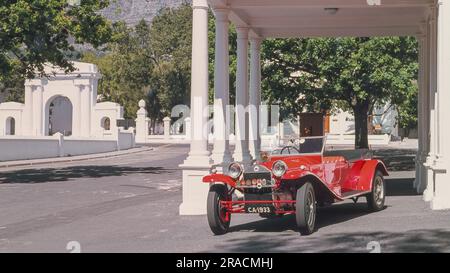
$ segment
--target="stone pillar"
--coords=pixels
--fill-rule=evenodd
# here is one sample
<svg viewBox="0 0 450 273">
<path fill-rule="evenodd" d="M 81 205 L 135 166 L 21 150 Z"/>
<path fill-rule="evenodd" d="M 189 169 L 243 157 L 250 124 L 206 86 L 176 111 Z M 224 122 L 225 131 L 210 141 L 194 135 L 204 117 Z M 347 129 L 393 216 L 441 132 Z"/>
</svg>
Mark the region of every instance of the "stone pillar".
<svg viewBox="0 0 450 273">
<path fill-rule="evenodd" d="M 74 84 L 78 89 L 74 97 L 73 107 L 72 126 L 72 136 L 77 137 L 83 136 L 82 135 L 82 102 L 83 104 L 82 97 L 82 93 L 84 88 L 84 84 L 80 83 L 77 80 Z"/>
<path fill-rule="evenodd" d="M 81 94 L 81 136 L 86 137 L 90 137 L 91 119 L 91 86 L 89 85 L 82 85 L 80 90 Z"/>
<path fill-rule="evenodd" d="M 41 85 L 39 86 L 35 86 L 33 89 L 32 100 L 33 104 L 32 108 L 33 118 L 33 134 L 31 135 L 40 136 L 45 136 L 43 124 L 44 126 L 44 117 L 43 96 L 43 86 Z"/>
<path fill-rule="evenodd" d="M 164 118 L 163 119 L 164 136 L 164 137 L 166 140 L 170 139 L 170 127 L 171 119 L 170 117 L 166 117 Z"/>
<path fill-rule="evenodd" d="M 208 118 L 208 32 L 208 5 L 207 0 L 193 0 L 192 4 L 193 12 L 192 58 L 191 81 L 191 142 L 190 151 L 188 157 L 180 167 L 183 169 L 183 201 L 179 209 L 180 215 L 197 215 L 206 214 L 206 203 L 209 185 L 202 182 L 202 177 L 208 174 L 212 163 L 210 157 L 210 153 L 207 148 L 208 142 L 207 126 Z"/>
<path fill-rule="evenodd" d="M 419 184 L 422 178 L 422 173 L 425 171 L 423 167 L 423 157 L 426 152 L 425 149 L 425 136 L 427 132 L 424 127 L 426 123 L 425 118 L 425 108 L 424 110 L 425 103 L 424 99 L 425 97 L 425 93 L 427 89 L 425 83 L 425 66 L 426 38 L 426 34 L 423 33 L 417 37 L 419 44 L 419 51 L 418 62 L 419 66 L 418 79 L 418 101 L 417 105 L 418 111 L 418 150 L 416 155 L 415 166 L 416 175 L 415 176 L 415 180 L 413 186 L 417 190 Z"/>
<path fill-rule="evenodd" d="M 439 98 L 437 108 L 438 116 L 437 120 L 438 134 L 437 150 L 438 154 L 435 165 L 433 169 L 435 178 L 434 185 L 434 195 L 431 204 L 432 209 L 450 209 L 450 144 L 449 140 L 450 136 L 450 127 L 447 119 L 450 115 L 450 26 L 450 1 L 444 1 L 439 1 L 438 22 L 437 65 L 437 92 Z"/>
<path fill-rule="evenodd" d="M 140 100 L 139 103 L 139 110 L 137 111 L 136 126 L 136 132 L 135 141 L 138 143 L 145 143 L 149 134 L 148 132 L 149 124 L 149 118 L 147 117 L 146 104 L 145 100 Z"/>
<path fill-rule="evenodd" d="M 437 8 L 432 6 L 431 11 L 429 27 L 429 36 L 428 40 L 429 44 L 429 94 L 429 133 L 429 152 L 425 164 L 427 168 L 427 183 L 425 191 L 423 193 L 423 197 L 424 201 L 431 201 L 434 194 L 434 174 L 433 167 L 435 163 L 437 151 L 437 127 L 436 123 L 437 121 L 436 116 L 437 94 L 437 86 L 436 88 L 437 80 L 436 72 L 437 66 L 437 22 L 436 18 L 437 14 Z"/>
<path fill-rule="evenodd" d="M 262 39 L 260 38 L 251 38 L 250 42 L 251 46 L 250 78 L 249 106 L 249 148 L 251 156 L 256 159 L 259 159 L 261 147 L 260 124 L 260 116 L 261 94 L 261 64 L 260 55 Z"/>
<path fill-rule="evenodd" d="M 188 117 L 184 120 L 185 124 L 185 136 L 186 140 L 190 140 L 191 138 L 191 119 L 192 118 Z"/>
<path fill-rule="evenodd" d="M 421 111 L 422 113 L 422 118 L 420 118 L 422 124 L 419 128 L 419 131 L 422 131 L 422 151 L 420 155 L 420 166 L 419 179 L 416 175 L 416 182 L 415 186 L 416 190 L 419 194 L 423 193 L 428 183 L 428 172 L 427 157 L 430 151 L 430 99 L 431 95 L 430 82 L 430 58 L 431 60 L 430 48 L 431 44 L 430 39 L 430 22 L 428 21 L 425 27 L 424 45 L 423 52 L 423 76 L 422 95 L 420 98 L 419 107 L 422 107 Z"/>
<path fill-rule="evenodd" d="M 248 106 L 249 97 L 248 88 L 248 35 L 249 29 L 245 27 L 236 27 L 237 35 L 237 61 L 236 84 L 236 139 L 234 156 L 234 160 L 245 163 L 250 163 L 252 159 L 250 153 L 248 145 L 248 114 L 246 110 Z"/>
<path fill-rule="evenodd" d="M 29 81 L 28 80 L 25 84 L 25 105 L 24 114 L 25 114 L 22 121 L 22 135 L 26 136 L 30 136 L 35 135 L 34 131 L 33 130 L 34 126 L 33 121 L 34 123 L 33 104 L 33 93 L 36 86 L 35 86 Z"/>
<path fill-rule="evenodd" d="M 226 9 L 217 9 L 214 11 L 216 20 L 215 55 L 214 91 L 214 147 L 211 155 L 214 164 L 221 164 L 228 165 L 228 163 L 232 161 L 229 145 L 229 132 L 226 120 L 226 108 L 229 104 L 229 47 L 228 30 L 229 22 L 228 15 L 229 11 Z"/>
</svg>

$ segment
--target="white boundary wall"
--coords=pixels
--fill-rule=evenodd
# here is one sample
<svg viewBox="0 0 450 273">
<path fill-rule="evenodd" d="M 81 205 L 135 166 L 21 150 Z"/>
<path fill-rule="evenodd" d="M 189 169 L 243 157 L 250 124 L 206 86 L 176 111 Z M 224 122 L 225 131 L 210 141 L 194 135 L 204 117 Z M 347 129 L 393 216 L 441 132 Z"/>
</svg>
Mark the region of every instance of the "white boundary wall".
<svg viewBox="0 0 450 273">
<path fill-rule="evenodd" d="M 48 158 L 70 156 L 90 154 L 101 153 L 129 149 L 135 147 L 134 134 L 131 129 L 127 131 L 119 131 L 117 137 L 98 139 L 90 138 L 66 137 L 58 133 L 52 136 L 35 137 L 5 136 L 0 136 L 0 161 L 22 160 Z"/>
</svg>

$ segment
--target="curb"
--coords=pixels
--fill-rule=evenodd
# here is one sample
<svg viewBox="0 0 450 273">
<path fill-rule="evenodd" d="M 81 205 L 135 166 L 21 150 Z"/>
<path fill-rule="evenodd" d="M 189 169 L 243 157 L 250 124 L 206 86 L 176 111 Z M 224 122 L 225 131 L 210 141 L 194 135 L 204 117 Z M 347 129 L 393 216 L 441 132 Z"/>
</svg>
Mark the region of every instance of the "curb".
<svg viewBox="0 0 450 273">
<path fill-rule="evenodd" d="M 133 154 L 149 151 L 156 150 L 152 147 L 148 147 L 142 146 L 138 148 L 134 148 L 123 151 L 119 151 L 103 153 L 99 154 L 87 155 L 82 155 L 70 157 L 62 157 L 42 159 L 32 159 L 28 160 L 12 161 L 0 162 L 0 169 L 5 168 L 11 167 L 26 166 L 31 166 L 52 163 L 50 164 L 57 163 L 63 163 L 81 161 L 85 161 L 102 158 L 109 158 L 116 157 L 124 155 Z"/>
</svg>

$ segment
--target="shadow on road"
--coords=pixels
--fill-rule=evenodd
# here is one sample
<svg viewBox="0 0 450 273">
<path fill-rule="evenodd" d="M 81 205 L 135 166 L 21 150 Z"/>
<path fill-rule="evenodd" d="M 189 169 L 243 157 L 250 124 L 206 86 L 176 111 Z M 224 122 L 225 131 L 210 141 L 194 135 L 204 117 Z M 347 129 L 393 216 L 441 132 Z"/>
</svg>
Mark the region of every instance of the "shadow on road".
<svg viewBox="0 0 450 273">
<path fill-rule="evenodd" d="M 389 196 L 410 196 L 419 195 L 413 187 L 414 179 L 415 178 L 386 178 L 386 195 Z"/>
<path fill-rule="evenodd" d="M 171 170 L 160 167 L 138 167 L 118 166 L 110 165 L 112 166 L 88 165 L 86 166 L 79 166 L 60 168 L 31 169 L 7 172 L 0 173 L 0 183 L 33 183 L 56 182 L 66 181 L 78 178 L 95 178 L 115 176 L 122 176 L 139 173 L 144 174 L 166 174 L 175 172 L 175 170 Z"/>
<path fill-rule="evenodd" d="M 318 215 L 316 225 L 317 230 L 322 228 L 328 226 L 348 221 L 352 219 L 367 215 L 370 213 L 365 202 L 359 203 L 348 203 L 336 204 L 318 209 Z M 281 217 L 266 219 L 230 227 L 230 232 L 241 231 L 246 230 L 256 232 L 281 232 L 290 230 L 291 231 L 297 231 L 295 220 L 295 215 L 292 214 Z"/>
<path fill-rule="evenodd" d="M 388 171 L 411 171 L 415 170 L 415 159 L 417 150 L 411 149 L 379 149 L 373 151 L 376 158 L 380 158 L 386 165 Z"/>
<path fill-rule="evenodd" d="M 361 197 L 360 201 L 356 204 L 352 203 L 337 203 L 327 207 L 319 208 L 316 226 L 318 230 L 321 228 L 337 224 L 370 214 L 367 207 L 365 197 Z M 265 219 L 240 225 L 230 227 L 230 232 L 234 232 L 246 230 L 256 232 L 270 232 L 297 231 L 294 215 L 289 215 L 282 217 L 269 219 Z M 386 179 L 386 196 L 405 196 L 418 195 L 413 188 L 413 183 L 414 179 Z"/>
<path fill-rule="evenodd" d="M 308 236 L 303 236 L 293 233 L 269 234 L 262 236 L 259 234 L 251 234 L 243 238 L 235 238 L 223 241 L 217 248 L 224 252 L 313 252 L 368 252 L 372 249 L 367 249 L 367 244 L 372 241 L 379 242 L 381 252 L 450 252 L 450 231 L 439 229 L 437 230 L 413 230 L 406 233 L 396 232 L 351 232 L 320 235 L 315 234 Z"/>
</svg>

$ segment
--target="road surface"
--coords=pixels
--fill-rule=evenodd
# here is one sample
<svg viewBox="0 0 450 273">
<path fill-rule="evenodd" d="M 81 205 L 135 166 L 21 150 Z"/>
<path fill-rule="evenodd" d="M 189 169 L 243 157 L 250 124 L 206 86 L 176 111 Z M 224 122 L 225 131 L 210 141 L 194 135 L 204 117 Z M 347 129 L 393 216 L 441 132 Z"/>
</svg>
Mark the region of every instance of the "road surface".
<svg viewBox="0 0 450 273">
<path fill-rule="evenodd" d="M 364 199 L 355 204 L 347 202 L 319 209 L 317 232 L 310 236 L 300 236 L 296 230 L 293 217 L 289 216 L 277 219 L 263 219 L 253 215 L 233 215 L 231 232 L 222 236 L 213 236 L 209 229 L 205 216 L 178 216 L 178 207 L 181 202 L 181 170 L 177 167 L 186 157 L 188 150 L 187 145 L 162 145 L 151 151 L 110 158 L 75 162 L 0 169 L 0 252 L 69 252 L 73 244 L 79 245 L 82 252 L 279 252 L 284 251 L 307 252 L 368 252 L 373 245 L 380 246 L 381 251 L 450 251 L 450 211 L 432 211 L 412 189 L 414 151 L 383 150 L 378 153 L 389 161 L 393 171 L 387 182 L 387 208 L 380 212 L 367 214 Z"/>
</svg>

